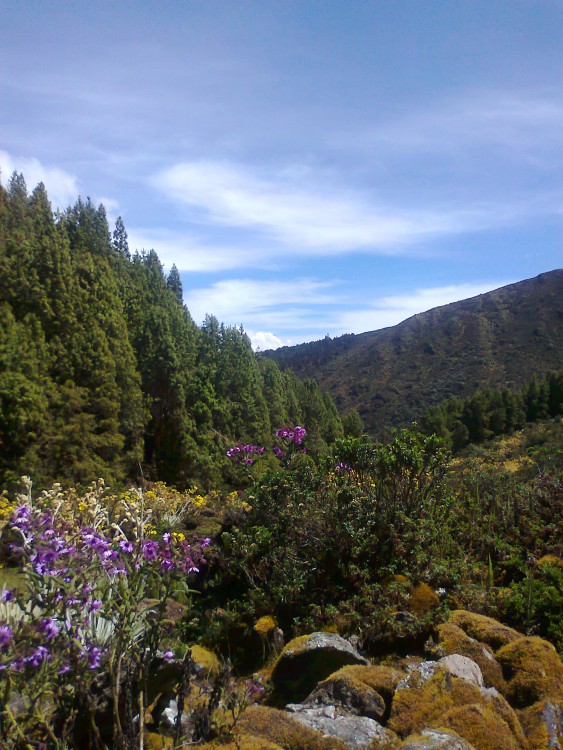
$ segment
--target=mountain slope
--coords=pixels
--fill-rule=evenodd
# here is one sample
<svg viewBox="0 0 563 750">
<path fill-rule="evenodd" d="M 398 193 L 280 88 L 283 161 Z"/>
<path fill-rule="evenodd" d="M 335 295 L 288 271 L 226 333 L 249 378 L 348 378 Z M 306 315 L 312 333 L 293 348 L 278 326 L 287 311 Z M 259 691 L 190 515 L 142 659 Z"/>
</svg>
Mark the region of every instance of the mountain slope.
<svg viewBox="0 0 563 750">
<path fill-rule="evenodd" d="M 452 396 L 468 396 L 478 389 L 490 385 L 521 386 L 535 374 L 563 367 L 563 268 L 466 300 L 446 305 L 414 316 L 393 327 L 357 335 L 349 335 L 276 350 L 265 354 L 285 368 L 290 368 L 299 376 L 314 377 L 322 388 L 329 391 L 341 411 L 358 410 L 369 433 L 378 434 L 392 426 L 402 426 L 420 417 L 426 408 Z"/>
</svg>

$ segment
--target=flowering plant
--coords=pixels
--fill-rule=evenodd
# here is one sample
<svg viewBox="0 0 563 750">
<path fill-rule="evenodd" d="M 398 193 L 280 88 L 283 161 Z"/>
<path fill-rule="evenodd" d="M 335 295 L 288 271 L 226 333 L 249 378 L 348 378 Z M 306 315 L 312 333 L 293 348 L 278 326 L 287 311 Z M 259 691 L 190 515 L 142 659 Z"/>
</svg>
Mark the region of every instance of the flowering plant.
<svg viewBox="0 0 563 750">
<path fill-rule="evenodd" d="M 123 502 L 123 517 L 112 518 L 103 502 L 103 482 L 99 482 L 89 495 L 89 526 L 78 527 L 46 503 L 49 496 L 44 494 L 39 508 L 33 503 L 30 479 L 24 478 L 27 494 L 19 497 L 20 503 L 12 516 L 11 527 L 17 539 L 11 551 L 19 557 L 27 588 L 25 595 L 6 589 L 0 597 L 12 606 L 12 620 L 0 622 L 0 672 L 4 677 L 3 711 L 0 715 L 0 740 L 22 739 L 23 725 L 40 739 L 74 738 L 79 730 L 77 717 L 96 747 L 104 748 L 107 738 L 103 738 L 97 722 L 104 702 L 113 718 L 113 739 L 116 746 L 127 747 L 127 734 L 133 732 L 133 712 L 143 716 L 143 694 L 149 671 L 166 632 L 164 617 L 167 600 L 179 582 L 189 594 L 185 580 L 188 575 L 199 571 L 208 539 L 191 544 L 180 534 L 166 532 L 159 538 L 146 538 L 147 515 L 143 514 L 143 492 L 136 490 L 138 504 Z M 12 691 L 28 697 L 27 715 L 15 718 L 9 705 Z M 145 603 L 150 595 L 153 603 Z"/>
</svg>

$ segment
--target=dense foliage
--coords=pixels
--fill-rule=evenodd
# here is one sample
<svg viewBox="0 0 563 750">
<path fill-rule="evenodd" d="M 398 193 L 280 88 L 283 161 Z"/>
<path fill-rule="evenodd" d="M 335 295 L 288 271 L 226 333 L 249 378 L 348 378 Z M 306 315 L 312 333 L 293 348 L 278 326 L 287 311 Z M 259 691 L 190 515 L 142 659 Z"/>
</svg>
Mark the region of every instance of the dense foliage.
<svg viewBox="0 0 563 750">
<path fill-rule="evenodd" d="M 87 483 L 102 475 L 109 481 L 149 478 L 184 486 L 196 482 L 217 488 L 236 479 L 224 452 L 236 439 L 270 441 L 273 428 L 288 421 L 308 423 L 313 451 L 342 435 L 341 421 L 331 400 L 311 381 L 300 381 L 290 373 L 281 373 L 274 362 L 257 359 L 242 328 L 223 326 L 211 315 L 198 327 L 183 304 L 181 278 L 175 266 L 166 275 L 155 251 L 130 253 L 126 232 L 121 218 L 111 235 L 104 208 L 83 200 L 55 217 L 42 183 L 29 196 L 23 176 L 14 173 L 6 190 L 0 187 L 0 486 L 13 485 L 23 473 L 32 475 L 37 486 L 45 486 L 54 481 Z"/>
<path fill-rule="evenodd" d="M 516 429 L 522 429 L 527 423 L 550 417 L 555 417 L 563 413 L 563 371 L 548 373 L 544 378 L 533 378 L 523 389 L 516 391 L 489 388 L 477 391 L 474 395 L 466 399 L 452 398 L 434 407 L 429 408 L 422 417 L 421 424 L 426 434 L 435 434 L 441 437 L 448 448 L 459 449 L 471 443 L 479 443 L 494 436 L 513 433 Z"/>
</svg>

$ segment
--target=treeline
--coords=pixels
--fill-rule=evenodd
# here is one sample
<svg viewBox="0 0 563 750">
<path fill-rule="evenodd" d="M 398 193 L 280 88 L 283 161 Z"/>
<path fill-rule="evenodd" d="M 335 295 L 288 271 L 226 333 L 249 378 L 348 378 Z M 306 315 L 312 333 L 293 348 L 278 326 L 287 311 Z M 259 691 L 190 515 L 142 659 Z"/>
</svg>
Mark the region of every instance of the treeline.
<svg viewBox="0 0 563 750">
<path fill-rule="evenodd" d="M 111 234 L 103 206 L 80 200 L 65 211 L 54 215 L 43 183 L 29 194 L 22 174 L 14 174 L 5 190 L 0 184 L 0 486 L 6 486 L 24 474 L 33 476 L 37 487 L 56 481 L 83 483 L 102 476 L 115 483 L 142 477 L 162 480 L 180 487 L 195 483 L 208 487 L 231 483 L 236 480 L 225 450 L 238 440 L 271 444 L 274 429 L 285 424 L 307 424 L 313 452 L 342 435 L 342 425 L 332 400 L 312 380 L 300 381 L 289 371 L 282 373 L 274 361 L 256 357 L 242 328 L 224 326 L 209 315 L 201 327 L 195 324 L 184 304 L 180 275 L 175 267 L 166 275 L 155 251 L 131 253 L 121 218 Z"/>
<path fill-rule="evenodd" d="M 421 426 L 425 433 L 437 435 L 442 438 L 446 447 L 457 451 L 471 443 L 479 443 L 498 435 L 511 433 L 524 427 L 526 423 L 557 416 L 563 413 L 563 371 L 549 373 L 545 376 L 532 379 L 523 389 L 517 391 L 489 388 L 481 390 L 467 398 L 452 398 L 428 409 L 422 417 Z"/>
</svg>

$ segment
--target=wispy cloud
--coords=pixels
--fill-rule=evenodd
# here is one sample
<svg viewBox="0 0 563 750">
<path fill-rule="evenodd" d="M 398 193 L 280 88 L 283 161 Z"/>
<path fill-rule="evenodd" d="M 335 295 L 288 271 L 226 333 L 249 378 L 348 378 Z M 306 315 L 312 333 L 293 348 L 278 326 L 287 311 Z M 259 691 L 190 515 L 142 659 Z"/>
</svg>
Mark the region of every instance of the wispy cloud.
<svg viewBox="0 0 563 750">
<path fill-rule="evenodd" d="M 330 291 L 336 282 L 304 279 L 290 281 L 260 281 L 249 279 L 220 280 L 208 288 L 196 289 L 185 293 L 185 301 L 196 323 L 202 321 L 206 314 L 212 314 L 225 323 L 237 325 L 242 322 L 255 329 L 271 323 L 274 318 L 287 317 L 289 311 L 297 305 L 314 308 L 315 307 L 333 305 L 338 302 L 338 297 Z M 294 313 L 289 313 L 292 318 Z"/>
<path fill-rule="evenodd" d="M 46 186 L 49 198 L 55 208 L 65 209 L 77 199 L 79 191 L 77 178 L 59 167 L 47 166 L 41 163 L 38 159 L 31 157 L 15 157 L 4 150 L 0 150 L 0 166 L 2 182 L 6 185 L 14 171 L 23 173 L 29 190 L 33 189 L 38 183 L 43 182 Z"/>
<path fill-rule="evenodd" d="M 372 305 L 363 308 L 339 311 L 334 315 L 333 324 L 337 336 L 346 333 L 357 333 L 375 330 L 395 325 L 416 314 L 441 306 L 480 295 L 510 283 L 511 281 L 496 282 L 473 284 L 469 283 L 439 287 L 418 289 L 409 294 L 394 295 L 377 299 Z"/>
<path fill-rule="evenodd" d="M 403 156 L 412 157 L 413 152 L 432 153 L 448 156 L 456 152 L 471 152 L 495 147 L 505 154 L 510 150 L 521 159 L 528 149 L 540 152 L 551 151 L 555 145 L 561 156 L 562 145 L 563 107 L 559 96 L 530 94 L 506 91 L 489 91 L 468 92 L 418 112 L 409 112 L 408 116 L 381 123 L 365 133 L 364 137 L 358 136 L 350 143 L 358 147 L 384 145 L 388 148 L 399 149 Z"/>
<path fill-rule="evenodd" d="M 362 333 L 395 325 L 418 313 L 485 293 L 511 282 L 507 281 L 472 284 L 468 283 L 438 287 L 415 289 L 411 293 L 381 297 L 362 307 L 355 306 L 353 297 L 343 295 L 338 281 L 327 282 L 301 278 L 293 283 L 239 279 L 219 282 L 208 288 L 190 291 L 185 294 L 185 300 L 196 322 L 201 322 L 206 313 L 211 313 L 227 324 L 235 325 L 243 322 L 255 348 L 267 349 L 317 339 L 327 334 L 337 336 L 347 333 Z M 273 332 L 282 330 L 290 334 L 283 339 Z"/>
<path fill-rule="evenodd" d="M 434 234 L 450 233 L 474 225 L 479 219 L 477 210 L 410 210 L 380 205 L 368 194 L 343 186 L 331 187 L 323 174 L 313 174 L 307 170 L 289 168 L 267 174 L 254 174 L 248 167 L 226 162 L 194 161 L 182 163 L 161 172 L 153 179 L 153 185 L 170 198 L 191 209 L 190 219 L 204 225 L 217 225 L 254 230 L 300 252 L 304 249 L 310 254 L 332 254 L 352 249 L 377 248 L 383 252 L 392 252 L 394 246 Z"/>
</svg>

